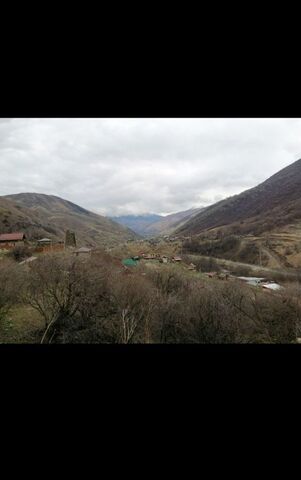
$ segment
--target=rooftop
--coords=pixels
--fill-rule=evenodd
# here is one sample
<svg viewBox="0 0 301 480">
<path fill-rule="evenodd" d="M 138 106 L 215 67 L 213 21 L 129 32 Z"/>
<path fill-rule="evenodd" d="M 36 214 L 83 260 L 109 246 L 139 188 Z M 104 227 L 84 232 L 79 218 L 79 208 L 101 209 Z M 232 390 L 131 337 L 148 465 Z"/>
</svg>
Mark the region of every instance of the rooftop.
<svg viewBox="0 0 301 480">
<path fill-rule="evenodd" d="M 91 252 L 92 249 L 87 247 L 80 247 L 79 249 L 75 250 L 74 249 L 74 253 L 87 253 Z"/>
<path fill-rule="evenodd" d="M 0 234 L 0 242 L 3 241 L 15 241 L 22 240 L 25 238 L 25 234 L 22 232 L 13 232 L 15 233 L 10 233 Z"/>
<path fill-rule="evenodd" d="M 122 262 L 124 266 L 136 266 L 138 262 L 137 261 L 132 259 L 133 258 L 125 258 L 127 259 L 123 259 Z"/>
</svg>

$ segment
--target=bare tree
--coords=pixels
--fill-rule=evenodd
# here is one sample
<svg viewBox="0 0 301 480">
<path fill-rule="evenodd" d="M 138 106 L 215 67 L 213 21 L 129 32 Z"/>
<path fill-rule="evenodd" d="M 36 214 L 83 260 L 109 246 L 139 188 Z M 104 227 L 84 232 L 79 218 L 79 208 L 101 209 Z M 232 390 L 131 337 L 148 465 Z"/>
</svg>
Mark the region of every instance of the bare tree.
<svg viewBox="0 0 301 480">
<path fill-rule="evenodd" d="M 81 293 L 84 280 L 84 275 L 82 269 L 82 264 L 75 259 L 62 255 L 49 254 L 39 258 L 32 266 L 25 294 L 25 298 L 28 303 L 41 314 L 45 321 L 45 331 L 41 340 L 41 344 L 45 341 L 47 337 L 53 331 L 53 326 L 73 318 L 79 309 L 82 297 Z"/>
<path fill-rule="evenodd" d="M 20 288 L 22 283 L 21 276 L 18 271 L 18 266 L 14 262 L 7 259 L 3 259 L 0 263 L 0 321 L 5 319 L 8 313 L 14 304 L 16 304 L 19 299 Z"/>
</svg>

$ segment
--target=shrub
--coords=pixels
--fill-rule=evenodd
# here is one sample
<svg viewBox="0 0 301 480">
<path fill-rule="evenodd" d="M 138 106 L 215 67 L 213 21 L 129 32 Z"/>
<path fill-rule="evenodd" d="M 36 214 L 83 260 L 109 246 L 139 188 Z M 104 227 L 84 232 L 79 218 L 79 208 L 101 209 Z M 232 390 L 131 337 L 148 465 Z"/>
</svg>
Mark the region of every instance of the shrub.
<svg viewBox="0 0 301 480">
<path fill-rule="evenodd" d="M 232 252 L 238 249 L 240 244 L 240 240 L 237 236 L 233 235 L 229 235 L 215 240 L 206 240 L 200 243 L 197 239 L 193 239 L 189 242 L 185 242 L 183 245 L 183 248 L 186 253 L 198 253 L 202 255 L 220 257 L 229 255 Z"/>
<path fill-rule="evenodd" d="M 103 314 L 102 308 L 108 301 L 107 285 L 108 273 L 107 269 L 92 259 L 88 262 L 81 262 L 78 258 L 60 254 L 49 254 L 41 257 L 31 266 L 25 292 L 25 300 L 42 315 L 45 321 L 45 330 L 42 341 L 54 336 L 64 342 L 65 334 L 75 328 L 82 329 L 84 324 L 91 322 Z"/>
<path fill-rule="evenodd" d="M 236 275 L 239 276 L 252 276 L 253 272 L 251 268 L 252 267 L 236 265 L 234 266 L 235 265 L 231 266 L 231 272 Z"/>
<path fill-rule="evenodd" d="M 21 272 L 17 271 L 18 267 L 13 261 L 7 259 L 3 259 L 0 263 L 0 321 L 5 319 L 11 307 L 19 301 L 19 298 L 22 281 L 22 277 Z"/>
<path fill-rule="evenodd" d="M 215 259 L 211 258 L 201 258 L 197 260 L 194 260 L 194 262 L 198 271 L 205 272 L 218 272 L 222 269 L 221 268 Z"/>
<path fill-rule="evenodd" d="M 32 256 L 32 250 L 29 246 L 25 245 L 16 245 L 14 248 L 9 251 L 8 256 L 18 262 Z"/>
</svg>

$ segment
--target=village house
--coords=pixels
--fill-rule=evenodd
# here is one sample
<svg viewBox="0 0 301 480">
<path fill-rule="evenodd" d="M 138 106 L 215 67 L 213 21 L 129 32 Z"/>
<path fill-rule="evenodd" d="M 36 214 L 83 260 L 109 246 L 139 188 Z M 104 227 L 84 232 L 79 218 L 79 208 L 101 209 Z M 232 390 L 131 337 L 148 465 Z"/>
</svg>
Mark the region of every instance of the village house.
<svg viewBox="0 0 301 480">
<path fill-rule="evenodd" d="M 15 233 L 10 233 L 0 234 L 0 249 L 8 249 L 12 248 L 17 245 L 24 245 L 24 241 L 26 240 L 26 235 L 22 232 L 13 232 Z"/>
<path fill-rule="evenodd" d="M 208 278 L 212 278 L 217 277 L 217 272 L 206 272 L 205 274 Z"/>
<path fill-rule="evenodd" d="M 239 276 L 241 277 L 236 277 L 243 282 L 244 282 L 249 285 L 254 286 L 260 286 L 262 283 L 266 283 L 267 281 L 267 279 L 266 278 L 258 277 L 249 277 Z"/>
<path fill-rule="evenodd" d="M 48 238 L 43 238 L 37 241 L 40 246 L 49 245 L 52 243 L 52 240 Z"/>
<path fill-rule="evenodd" d="M 152 253 L 153 254 L 147 254 L 143 255 L 143 258 L 147 260 L 151 260 L 156 259 L 156 254 Z"/>
<path fill-rule="evenodd" d="M 127 268 L 128 267 L 130 267 L 137 266 L 138 262 L 132 258 L 125 258 L 127 259 L 123 259 L 122 262 L 123 266 Z"/>
<path fill-rule="evenodd" d="M 159 260 L 160 263 L 166 263 L 164 264 L 168 263 L 169 260 L 168 257 L 163 255 L 163 256 L 160 257 Z"/>
<path fill-rule="evenodd" d="M 281 286 L 275 282 L 271 282 L 273 281 L 269 282 L 268 282 L 261 285 L 263 289 L 267 289 L 269 291 L 275 291 L 282 290 L 284 287 Z"/>
<path fill-rule="evenodd" d="M 172 259 L 172 261 L 178 263 L 182 261 L 182 258 L 178 256 L 174 256 Z"/>
<path fill-rule="evenodd" d="M 73 254 L 78 257 L 79 256 L 84 258 L 90 256 L 92 251 L 92 249 L 87 247 L 81 247 L 78 249 L 73 251 Z"/>
<path fill-rule="evenodd" d="M 228 273 L 219 273 L 218 275 L 218 279 L 223 280 L 228 280 L 229 277 Z"/>
</svg>

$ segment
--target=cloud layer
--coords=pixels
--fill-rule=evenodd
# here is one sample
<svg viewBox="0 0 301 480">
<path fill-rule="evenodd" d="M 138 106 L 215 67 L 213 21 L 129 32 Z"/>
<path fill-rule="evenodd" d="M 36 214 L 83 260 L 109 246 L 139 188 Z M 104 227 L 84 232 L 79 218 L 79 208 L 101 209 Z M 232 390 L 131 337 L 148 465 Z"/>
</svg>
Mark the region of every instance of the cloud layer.
<svg viewBox="0 0 301 480">
<path fill-rule="evenodd" d="M 301 157 L 301 119 L 0 119 L 0 195 L 24 192 L 37 192 L 57 195 L 72 201 L 86 208 L 105 215 L 137 214 L 152 212 L 165 214 L 199 206 L 205 206 L 256 185 L 274 173 Z"/>
</svg>

